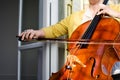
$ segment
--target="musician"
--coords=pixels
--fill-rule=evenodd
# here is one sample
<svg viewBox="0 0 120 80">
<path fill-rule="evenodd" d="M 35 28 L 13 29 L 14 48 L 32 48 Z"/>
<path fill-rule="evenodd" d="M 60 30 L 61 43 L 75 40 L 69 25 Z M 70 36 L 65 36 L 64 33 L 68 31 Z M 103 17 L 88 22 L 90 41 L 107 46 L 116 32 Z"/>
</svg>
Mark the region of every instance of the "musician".
<svg viewBox="0 0 120 80">
<path fill-rule="evenodd" d="M 57 23 L 48 27 L 45 27 L 39 30 L 37 30 L 29 29 L 22 32 L 19 36 L 23 37 L 22 38 L 22 40 L 26 40 L 29 41 L 33 39 L 34 38 L 38 38 L 42 37 L 47 38 L 54 38 L 65 35 L 67 34 L 69 38 L 71 36 L 72 32 L 74 32 L 75 29 L 80 25 L 89 20 L 92 20 L 96 14 L 97 12 L 97 15 L 104 14 L 102 15 L 107 15 L 108 17 L 108 15 L 116 19 L 120 19 L 120 8 L 116 8 L 116 6 L 113 7 L 112 5 L 112 8 L 107 5 L 102 4 L 103 2 L 103 0 L 89 0 L 89 8 L 85 10 L 80 10 L 82 11 L 75 12 L 69 16 Z M 116 78 L 114 80 L 118 80 L 118 78 Z M 116 12 L 115 9 L 118 9 Z M 116 77 L 116 74 L 115 76 Z M 114 75 L 113 77 L 114 78 Z"/>
</svg>

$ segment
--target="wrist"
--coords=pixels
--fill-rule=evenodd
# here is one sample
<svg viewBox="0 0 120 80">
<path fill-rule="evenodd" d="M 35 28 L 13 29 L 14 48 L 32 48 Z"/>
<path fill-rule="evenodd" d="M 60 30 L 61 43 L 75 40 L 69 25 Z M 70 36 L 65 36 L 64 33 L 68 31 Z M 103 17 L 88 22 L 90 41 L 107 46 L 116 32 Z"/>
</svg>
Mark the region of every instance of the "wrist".
<svg viewBox="0 0 120 80">
<path fill-rule="evenodd" d="M 38 35 L 38 38 L 45 37 L 45 32 L 42 30 L 36 30 L 36 34 Z"/>
</svg>

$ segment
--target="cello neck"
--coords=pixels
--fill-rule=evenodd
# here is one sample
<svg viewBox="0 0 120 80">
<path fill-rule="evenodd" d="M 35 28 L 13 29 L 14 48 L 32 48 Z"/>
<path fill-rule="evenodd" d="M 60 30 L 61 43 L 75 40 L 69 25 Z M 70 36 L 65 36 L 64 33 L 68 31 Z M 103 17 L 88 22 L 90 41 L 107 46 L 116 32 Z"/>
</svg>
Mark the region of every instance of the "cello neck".
<svg viewBox="0 0 120 80">
<path fill-rule="evenodd" d="M 82 37 L 82 39 L 90 39 L 92 36 L 97 26 L 97 25 L 101 19 L 101 15 L 95 15 L 95 16 L 92 21 L 91 23 L 85 32 Z M 82 46 L 81 44 L 81 48 L 83 48 L 87 46 L 87 44 L 83 44 Z M 108 1 L 109 0 L 104 0 L 103 4 L 105 4 L 106 5 Z"/>
<path fill-rule="evenodd" d="M 90 39 L 93 33 L 96 28 L 96 27 L 99 22 L 101 18 L 101 15 L 95 15 L 95 16 L 92 21 L 88 28 L 82 37 L 82 39 Z M 103 4 L 107 4 L 108 0 L 104 0 Z"/>
<path fill-rule="evenodd" d="M 108 0 L 104 0 L 103 4 L 105 4 L 105 6 L 108 2 Z"/>
</svg>

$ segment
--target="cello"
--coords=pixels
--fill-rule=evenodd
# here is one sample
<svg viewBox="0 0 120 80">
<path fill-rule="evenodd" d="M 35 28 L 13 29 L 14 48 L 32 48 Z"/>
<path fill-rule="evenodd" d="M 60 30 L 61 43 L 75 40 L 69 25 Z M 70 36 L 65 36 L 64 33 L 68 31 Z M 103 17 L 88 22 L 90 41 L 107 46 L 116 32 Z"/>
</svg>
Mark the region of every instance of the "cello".
<svg viewBox="0 0 120 80">
<path fill-rule="evenodd" d="M 107 40 L 111 40 L 114 42 L 120 39 L 119 35 L 120 29 L 120 25 L 118 21 L 110 17 L 104 17 L 101 15 L 95 15 L 94 19 L 86 22 L 79 26 L 78 27 L 72 34 L 70 38 L 70 40 L 74 40 L 72 39 L 78 40 L 78 42 L 74 43 L 69 43 L 68 45 L 68 49 L 67 49 L 69 53 L 67 60 L 65 64 L 58 72 L 54 73 L 52 73 L 52 75 L 49 80 L 113 80 L 111 76 L 111 70 L 115 62 L 119 61 L 120 59 L 118 55 L 120 54 L 118 50 L 119 47 L 115 45 L 96 44 L 84 44 L 80 43 L 79 40 L 84 39 L 88 42 L 90 43 L 91 40 L 95 40 L 99 39 L 99 41 Z M 104 0 L 103 4 L 107 4 L 108 0 Z"/>
</svg>

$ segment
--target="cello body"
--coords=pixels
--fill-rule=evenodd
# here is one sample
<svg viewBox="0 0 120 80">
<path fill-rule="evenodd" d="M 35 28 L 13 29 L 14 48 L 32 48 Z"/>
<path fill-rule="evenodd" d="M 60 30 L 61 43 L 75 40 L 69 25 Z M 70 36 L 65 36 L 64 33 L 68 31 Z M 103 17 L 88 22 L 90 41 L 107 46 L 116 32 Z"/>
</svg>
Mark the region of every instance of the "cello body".
<svg viewBox="0 0 120 80">
<path fill-rule="evenodd" d="M 68 60 L 62 68 L 58 72 L 54 73 L 52 73 L 52 75 L 49 80 L 113 80 L 111 76 L 111 72 L 112 68 L 115 63 L 115 62 L 119 61 L 118 53 L 115 50 L 115 45 L 96 44 L 88 44 L 84 47 L 81 47 L 82 43 L 77 42 L 75 43 L 69 43 L 68 45 L 68 49 L 69 55 L 73 56 L 74 59 Z M 90 39 L 91 40 L 100 40 L 98 41 L 106 40 L 110 40 L 115 41 L 119 35 L 120 29 L 120 25 L 118 21 L 112 18 L 102 18 L 99 22 L 95 30 Z M 91 21 L 88 21 L 78 27 L 73 33 L 70 38 L 70 40 L 74 39 L 76 40 L 80 40 L 83 35 L 88 27 L 90 25 Z M 84 67 L 78 62 L 80 62 L 85 65 Z"/>
</svg>

